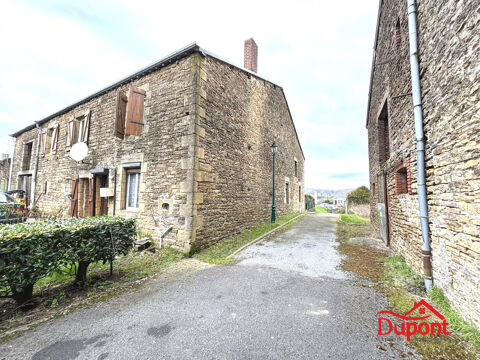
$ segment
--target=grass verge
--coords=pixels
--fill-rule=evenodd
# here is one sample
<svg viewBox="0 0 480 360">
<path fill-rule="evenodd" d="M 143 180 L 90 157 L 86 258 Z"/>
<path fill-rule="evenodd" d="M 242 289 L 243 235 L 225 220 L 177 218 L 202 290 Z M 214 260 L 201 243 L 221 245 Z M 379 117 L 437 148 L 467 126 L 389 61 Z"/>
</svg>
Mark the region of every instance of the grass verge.
<svg viewBox="0 0 480 360">
<path fill-rule="evenodd" d="M 355 214 L 341 214 L 341 221 L 352 224 L 369 224 L 370 222 L 370 220 L 366 218 L 361 217 Z"/>
<path fill-rule="evenodd" d="M 351 238 L 368 236 L 371 231 L 370 225 L 359 225 L 355 223 L 340 222 L 337 228 L 337 239 L 340 243 L 339 251 L 346 255 L 341 266 L 345 270 L 355 272 L 361 276 L 373 280 L 375 289 L 385 294 L 395 312 L 404 314 L 411 309 L 414 303 L 424 298 L 445 316 L 449 325 L 450 335 L 422 336 L 414 335 L 410 343 L 415 347 L 424 360 L 443 359 L 480 359 L 480 334 L 474 326 L 467 323 L 457 314 L 453 311 L 440 290 L 435 287 L 427 295 L 424 288 L 423 278 L 412 270 L 406 263 L 402 256 L 388 256 L 387 252 L 361 245 L 355 245 L 350 242 Z"/>
<path fill-rule="evenodd" d="M 217 264 L 233 264 L 236 260 L 232 258 L 227 259 L 227 257 L 241 247 L 250 242 L 285 223 L 302 213 L 293 213 L 280 216 L 274 224 L 269 221 L 265 221 L 250 229 L 242 231 L 237 235 L 228 239 L 220 241 L 206 249 L 194 255 L 194 258 L 208 263 Z"/>
<path fill-rule="evenodd" d="M 317 214 L 324 213 L 328 213 L 327 209 L 324 207 L 317 205 L 315 207 L 315 211 Z"/>
<path fill-rule="evenodd" d="M 34 301 L 29 309 L 19 309 L 13 301 L 0 303 L 0 343 L 22 335 L 26 331 L 49 319 L 67 314 L 77 309 L 99 302 L 104 301 L 129 291 L 137 289 L 143 281 L 158 274 L 161 270 L 182 259 L 184 254 L 166 246 L 160 250 L 154 251 L 133 252 L 114 261 L 114 274 L 110 275 L 109 264 L 98 263 L 90 265 L 87 278 L 87 283 L 82 287 L 78 287 L 73 284 L 72 271 L 68 269 L 61 273 L 56 273 L 49 277 L 41 279 L 34 287 Z"/>
</svg>

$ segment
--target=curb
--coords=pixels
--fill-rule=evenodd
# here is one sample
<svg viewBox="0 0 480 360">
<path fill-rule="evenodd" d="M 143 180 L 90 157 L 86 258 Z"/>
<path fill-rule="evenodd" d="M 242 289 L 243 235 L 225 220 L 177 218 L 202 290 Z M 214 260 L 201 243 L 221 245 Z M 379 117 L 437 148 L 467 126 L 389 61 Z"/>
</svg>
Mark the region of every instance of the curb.
<svg viewBox="0 0 480 360">
<path fill-rule="evenodd" d="M 258 242 L 280 229 L 287 225 L 293 221 L 303 216 L 305 216 L 309 214 L 307 213 L 303 213 L 291 219 L 285 223 L 275 228 L 255 239 L 248 243 L 244 245 L 228 256 L 227 255 L 226 259 L 230 259 L 231 258 L 238 253 L 248 247 Z"/>
</svg>

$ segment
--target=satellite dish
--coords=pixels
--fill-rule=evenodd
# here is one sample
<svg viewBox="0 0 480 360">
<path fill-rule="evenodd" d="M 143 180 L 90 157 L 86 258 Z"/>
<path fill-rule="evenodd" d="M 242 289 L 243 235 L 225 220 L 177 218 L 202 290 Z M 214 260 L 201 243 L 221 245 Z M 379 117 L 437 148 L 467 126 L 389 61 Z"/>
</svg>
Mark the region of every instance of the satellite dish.
<svg viewBox="0 0 480 360">
<path fill-rule="evenodd" d="M 80 142 L 73 145 L 70 151 L 70 157 L 74 160 L 78 162 L 82 161 L 87 155 L 88 151 L 88 147 L 85 142 Z"/>
</svg>

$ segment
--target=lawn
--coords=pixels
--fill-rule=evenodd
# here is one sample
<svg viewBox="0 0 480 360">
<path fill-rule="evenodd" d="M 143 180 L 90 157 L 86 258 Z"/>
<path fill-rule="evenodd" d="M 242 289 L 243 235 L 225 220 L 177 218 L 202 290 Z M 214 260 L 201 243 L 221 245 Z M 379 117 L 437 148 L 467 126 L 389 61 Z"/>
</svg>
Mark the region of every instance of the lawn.
<svg viewBox="0 0 480 360">
<path fill-rule="evenodd" d="M 244 245 L 291 220 L 301 213 L 292 213 L 281 216 L 277 220 L 273 225 L 270 221 L 265 221 L 250 229 L 242 231 L 237 235 L 233 237 L 219 242 L 200 252 L 195 254 L 194 257 L 202 261 L 215 264 L 232 264 L 235 260 L 232 258 L 226 258 L 231 254 Z"/>
<path fill-rule="evenodd" d="M 355 214 L 342 214 L 341 217 L 341 221 L 352 224 L 369 224 L 370 222 L 370 220 L 366 218 L 361 217 Z"/>
<path fill-rule="evenodd" d="M 317 214 L 324 213 L 328 213 L 327 209 L 324 207 L 317 205 L 315 207 L 315 211 Z"/>
</svg>

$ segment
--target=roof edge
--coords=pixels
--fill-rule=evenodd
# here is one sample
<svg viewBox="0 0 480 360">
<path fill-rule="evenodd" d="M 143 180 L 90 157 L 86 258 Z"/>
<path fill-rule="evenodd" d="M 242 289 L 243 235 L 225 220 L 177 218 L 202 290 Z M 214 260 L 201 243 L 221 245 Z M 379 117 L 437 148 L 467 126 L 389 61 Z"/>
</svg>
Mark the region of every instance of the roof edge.
<svg viewBox="0 0 480 360">
<path fill-rule="evenodd" d="M 146 67 L 90 95 L 81 100 L 74 103 L 40 120 L 38 120 L 22 129 L 11 134 L 9 136 L 16 138 L 23 133 L 36 127 L 36 124 L 42 125 L 48 121 L 69 111 L 82 104 L 135 79 L 162 68 L 167 65 L 186 56 L 196 52 L 202 53 L 204 55 L 210 56 L 220 61 L 232 66 L 281 88 L 279 85 L 265 78 L 258 75 L 258 74 L 233 63 L 202 48 L 195 42 L 194 42 L 174 52 Z"/>
<path fill-rule="evenodd" d="M 373 84 L 375 65 L 376 51 L 378 40 L 379 31 L 380 23 L 381 13 L 383 2 L 383 0 L 379 0 L 379 7 L 377 15 L 377 22 L 375 36 L 373 51 L 372 65 L 371 68 L 370 81 L 368 97 L 368 101 L 366 119 L 366 128 L 368 128 L 369 119 L 370 111 L 371 97 Z"/>
</svg>

